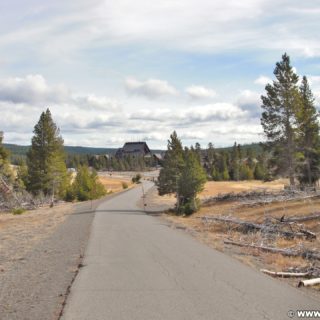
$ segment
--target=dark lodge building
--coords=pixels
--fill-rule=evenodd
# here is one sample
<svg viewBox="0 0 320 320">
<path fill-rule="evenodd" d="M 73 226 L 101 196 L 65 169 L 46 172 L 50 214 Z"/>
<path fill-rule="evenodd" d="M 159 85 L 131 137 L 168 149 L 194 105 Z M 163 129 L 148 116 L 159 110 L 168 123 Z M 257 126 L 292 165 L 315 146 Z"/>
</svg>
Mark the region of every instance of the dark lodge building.
<svg viewBox="0 0 320 320">
<path fill-rule="evenodd" d="M 146 142 L 126 142 L 122 148 L 118 149 L 115 155 L 116 158 L 121 159 L 128 157 L 138 158 L 142 157 L 146 159 L 150 159 L 150 161 L 154 161 L 157 163 L 155 164 L 160 164 L 161 161 L 163 157 L 163 155 L 159 153 L 152 153 L 148 146 Z"/>
<path fill-rule="evenodd" d="M 127 156 L 138 157 L 149 157 L 153 156 L 146 142 L 126 142 L 123 147 L 117 150 L 116 155 L 117 158 L 123 158 Z"/>
</svg>

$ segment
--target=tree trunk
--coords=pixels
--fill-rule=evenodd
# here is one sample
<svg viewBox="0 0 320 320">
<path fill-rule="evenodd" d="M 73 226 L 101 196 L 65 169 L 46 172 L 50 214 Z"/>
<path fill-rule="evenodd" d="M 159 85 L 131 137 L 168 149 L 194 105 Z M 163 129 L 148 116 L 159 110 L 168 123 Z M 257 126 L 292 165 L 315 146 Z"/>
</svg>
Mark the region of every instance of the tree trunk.
<svg viewBox="0 0 320 320">
<path fill-rule="evenodd" d="M 312 184 L 312 178 L 311 169 L 310 162 L 310 158 L 311 157 L 307 156 L 307 168 L 308 182 L 310 187 Z"/>
</svg>

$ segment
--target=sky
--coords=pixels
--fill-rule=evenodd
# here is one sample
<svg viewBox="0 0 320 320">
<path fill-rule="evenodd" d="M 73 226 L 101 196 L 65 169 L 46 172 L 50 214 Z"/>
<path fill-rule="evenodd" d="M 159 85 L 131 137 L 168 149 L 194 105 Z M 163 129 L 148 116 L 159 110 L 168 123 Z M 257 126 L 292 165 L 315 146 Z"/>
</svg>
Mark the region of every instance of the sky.
<svg viewBox="0 0 320 320">
<path fill-rule="evenodd" d="M 318 107 L 320 103 L 320 0 L 164 0 L 158 1 L 136 0 L 57 0 L 53 1 L 31 0 L 0 0 L 0 131 L 4 131 L 4 142 L 26 145 L 30 144 L 33 129 L 43 111 L 50 107 L 54 120 L 60 129 L 66 145 L 101 147 L 121 147 L 125 141 L 146 141 L 151 148 L 165 148 L 170 135 L 175 129 L 185 145 L 199 143 L 205 147 L 210 141 L 217 147 L 232 145 L 236 141 L 241 144 L 263 141 L 264 137 L 260 123 L 261 107 L 261 97 L 265 92 L 265 85 L 274 79 L 273 72 L 276 63 L 286 51 L 297 73 L 308 77 Z"/>
</svg>

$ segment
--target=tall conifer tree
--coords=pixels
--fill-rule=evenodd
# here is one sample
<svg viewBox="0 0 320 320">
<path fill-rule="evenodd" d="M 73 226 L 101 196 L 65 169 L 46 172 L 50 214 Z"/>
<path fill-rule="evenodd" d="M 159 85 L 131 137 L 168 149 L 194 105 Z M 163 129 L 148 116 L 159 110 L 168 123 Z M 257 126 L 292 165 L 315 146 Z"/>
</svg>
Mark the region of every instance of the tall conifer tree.
<svg viewBox="0 0 320 320">
<path fill-rule="evenodd" d="M 297 123 L 296 120 L 296 113 L 300 106 L 301 102 L 298 85 L 298 77 L 290 63 L 290 59 L 288 55 L 284 54 L 281 61 L 277 63 L 274 72 L 276 79 L 273 84 L 269 84 L 265 87 L 266 95 L 261 97 L 262 101 L 262 107 L 264 111 L 262 114 L 261 123 L 268 141 L 267 144 L 276 154 L 276 165 L 278 173 L 286 174 L 290 180 L 290 185 L 294 185 L 297 165 L 296 156 L 297 149 L 295 135 Z"/>
<path fill-rule="evenodd" d="M 299 150 L 302 154 L 302 158 L 299 167 L 299 176 L 298 176 L 300 183 L 310 185 L 319 179 L 320 173 L 320 147 L 319 130 L 318 113 L 314 104 L 314 98 L 306 76 L 304 76 L 300 88 L 300 93 L 302 102 L 301 107 L 297 113 L 298 125 L 298 140 Z"/>
<path fill-rule="evenodd" d="M 28 175 L 28 182 L 27 189 L 36 194 L 42 192 L 46 195 L 51 195 L 54 197 L 55 193 L 63 196 L 67 186 L 67 172 L 65 162 L 65 157 L 62 138 L 59 130 L 53 121 L 50 110 L 48 109 L 42 113 L 39 120 L 34 129 L 34 134 L 31 147 L 27 155 Z"/>
<path fill-rule="evenodd" d="M 175 131 L 171 135 L 167 147 L 167 151 L 164 158 L 163 165 L 158 178 L 158 189 L 159 195 L 163 195 L 171 193 L 176 193 L 179 206 L 180 201 L 180 197 L 178 193 L 178 184 L 184 165 L 183 153 L 184 153 L 183 149 L 182 144 Z"/>
</svg>

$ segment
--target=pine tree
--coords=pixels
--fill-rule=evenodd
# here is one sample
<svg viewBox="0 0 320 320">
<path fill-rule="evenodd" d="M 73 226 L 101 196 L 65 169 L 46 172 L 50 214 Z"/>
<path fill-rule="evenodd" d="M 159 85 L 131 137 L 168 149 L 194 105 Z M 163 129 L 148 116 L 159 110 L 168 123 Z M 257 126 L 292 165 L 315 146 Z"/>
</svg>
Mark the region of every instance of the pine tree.
<svg viewBox="0 0 320 320">
<path fill-rule="evenodd" d="M 104 187 L 98 180 L 97 172 L 93 170 L 90 174 L 89 168 L 86 166 L 79 166 L 75 180 L 73 184 L 69 188 L 67 194 L 67 198 L 70 202 L 70 200 L 78 199 L 79 201 L 83 201 L 97 199 L 105 195 L 106 191 Z"/>
<path fill-rule="evenodd" d="M 186 149 L 184 155 L 185 164 L 182 169 L 178 184 L 178 193 L 181 199 L 180 204 L 183 209 L 183 213 L 190 214 L 197 211 L 198 207 L 196 197 L 199 192 L 203 190 L 204 183 L 206 182 L 206 174 L 204 170 L 199 161 L 197 153 Z"/>
<path fill-rule="evenodd" d="M 201 162 L 202 154 L 201 156 L 202 151 L 201 150 L 201 146 L 199 142 L 197 142 L 195 143 L 195 147 L 194 149 L 198 158 L 199 162 Z"/>
<path fill-rule="evenodd" d="M 254 177 L 254 175 L 252 171 L 246 164 L 242 164 L 240 167 L 240 180 L 252 180 Z"/>
<path fill-rule="evenodd" d="M 157 184 L 158 188 L 159 195 L 163 195 L 173 193 L 175 193 L 177 198 L 178 204 L 178 208 L 180 204 L 180 198 L 178 185 L 184 165 L 183 150 L 182 144 L 175 131 L 171 135 L 168 141 L 167 150 L 163 162 L 163 166 L 160 171 Z"/>
<path fill-rule="evenodd" d="M 274 72 L 276 79 L 271 86 L 269 83 L 265 88 L 266 92 L 266 96 L 261 96 L 263 110 L 261 121 L 262 126 L 267 139 L 267 145 L 273 150 L 277 150 L 278 155 L 276 159 L 277 171 L 279 173 L 288 174 L 290 181 L 290 185 L 294 185 L 297 162 L 296 161 L 296 141 L 295 137 L 296 125 L 296 112 L 299 108 L 300 100 L 300 96 L 297 83 L 299 79 L 292 67 L 290 63 L 290 59 L 288 55 L 284 54 L 281 61 L 277 63 Z"/>
<path fill-rule="evenodd" d="M 299 183 L 312 185 L 319 179 L 320 173 L 320 147 L 319 130 L 318 113 L 314 104 L 315 101 L 306 76 L 304 76 L 300 88 L 300 92 L 302 103 L 301 107 L 297 113 L 298 125 L 298 140 L 299 150 L 302 154 L 302 158 L 299 167 Z"/>
<path fill-rule="evenodd" d="M 206 157 L 207 161 L 206 168 L 208 176 L 214 180 L 215 180 L 216 172 L 215 164 L 216 160 L 216 153 L 213 145 L 211 142 L 208 144 L 208 148 L 206 152 Z"/>
<path fill-rule="evenodd" d="M 247 149 L 247 163 L 250 169 L 253 170 L 255 169 L 255 160 L 256 156 L 254 150 L 252 149 Z"/>
<path fill-rule="evenodd" d="M 27 189 L 35 194 L 42 192 L 46 195 L 51 195 L 53 198 L 56 194 L 63 198 L 68 182 L 68 177 L 65 162 L 65 156 L 63 146 L 63 140 L 55 123 L 53 122 L 50 110 L 48 109 L 42 113 L 39 120 L 34 129 L 34 134 L 31 147 L 27 155 L 28 175 L 28 180 Z"/>
<path fill-rule="evenodd" d="M 239 181 L 240 177 L 240 157 L 239 153 L 240 149 L 238 147 L 236 142 L 235 141 L 231 154 L 231 172 L 232 180 L 237 181 Z"/>
<path fill-rule="evenodd" d="M 227 158 L 227 154 L 223 152 L 221 155 L 221 171 L 220 176 L 221 174 L 221 178 L 223 181 L 227 181 L 230 180 L 229 171 L 228 172 Z"/>
<path fill-rule="evenodd" d="M 261 164 L 261 163 L 258 162 L 255 168 L 254 173 L 254 178 L 257 180 L 264 180 L 265 174 L 265 173 Z"/>
</svg>

